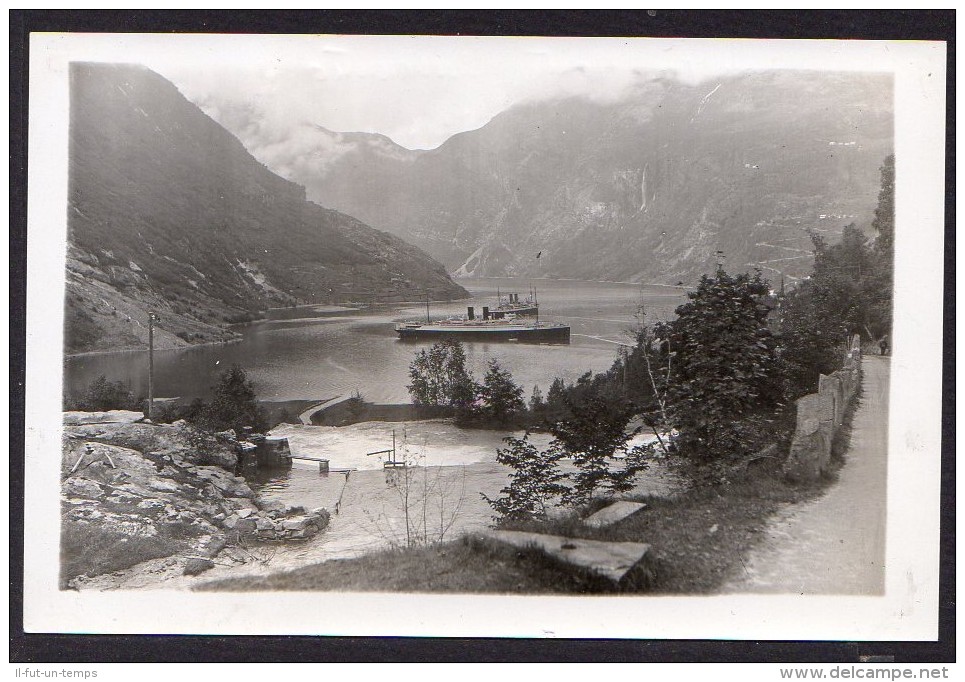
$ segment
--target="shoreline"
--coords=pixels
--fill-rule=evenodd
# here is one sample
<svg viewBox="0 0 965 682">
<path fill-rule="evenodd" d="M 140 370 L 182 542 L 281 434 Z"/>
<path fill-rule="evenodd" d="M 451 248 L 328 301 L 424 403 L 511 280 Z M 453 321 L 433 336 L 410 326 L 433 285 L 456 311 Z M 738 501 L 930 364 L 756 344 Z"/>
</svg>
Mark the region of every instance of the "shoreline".
<svg viewBox="0 0 965 682">
<path fill-rule="evenodd" d="M 165 347 L 163 348 L 155 347 L 155 352 L 178 351 L 197 347 L 215 345 L 225 345 L 240 342 L 244 336 L 235 332 L 237 336 L 236 338 L 214 341 L 207 341 L 199 343 L 188 343 L 183 346 Z M 148 352 L 148 347 L 141 348 L 124 348 L 105 350 L 97 350 L 68 353 L 63 354 L 64 359 L 79 357 L 123 353 L 127 353 Z"/>
<path fill-rule="evenodd" d="M 454 278 L 454 281 L 479 280 L 507 280 L 522 279 L 553 282 L 557 281 L 562 282 L 582 282 L 594 284 L 610 284 L 640 286 L 648 286 L 675 289 L 683 291 L 688 291 L 693 288 L 693 285 L 674 285 L 659 283 L 655 283 L 628 281 L 596 280 L 589 280 L 570 278 L 532 277 L 525 278 L 513 277 L 488 277 L 478 276 L 476 277 Z"/>
</svg>

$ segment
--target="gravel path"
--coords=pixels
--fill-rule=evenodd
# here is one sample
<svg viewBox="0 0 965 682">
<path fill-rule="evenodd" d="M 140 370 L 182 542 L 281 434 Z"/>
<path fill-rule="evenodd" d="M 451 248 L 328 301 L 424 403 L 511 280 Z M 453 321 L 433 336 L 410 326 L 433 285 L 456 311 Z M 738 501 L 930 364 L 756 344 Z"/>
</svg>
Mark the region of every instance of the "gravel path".
<svg viewBox="0 0 965 682">
<path fill-rule="evenodd" d="M 873 595 L 884 593 L 888 398 L 890 357 L 868 356 L 863 359 L 863 389 L 853 423 L 851 442 L 839 480 L 823 497 L 813 501 L 788 507 L 769 525 L 764 541 L 744 561 L 746 572 L 724 588 L 724 592 Z"/>
</svg>

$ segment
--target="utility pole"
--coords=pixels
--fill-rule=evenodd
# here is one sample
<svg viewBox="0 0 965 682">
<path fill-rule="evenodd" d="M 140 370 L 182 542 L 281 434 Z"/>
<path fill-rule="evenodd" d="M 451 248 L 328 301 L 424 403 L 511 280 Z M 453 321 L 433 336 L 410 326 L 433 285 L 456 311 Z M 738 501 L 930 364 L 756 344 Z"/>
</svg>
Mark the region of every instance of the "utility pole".
<svg viewBox="0 0 965 682">
<path fill-rule="evenodd" d="M 159 316 L 153 312 L 149 312 L 149 365 L 148 388 L 148 409 L 147 418 L 152 420 L 153 411 L 154 389 L 153 383 L 154 369 L 154 360 L 153 356 L 154 350 L 154 324 L 160 321 Z"/>
<path fill-rule="evenodd" d="M 431 322 L 430 321 L 429 302 L 430 304 L 430 295 L 428 292 L 426 295 L 426 305 L 427 319 L 427 323 Z"/>
</svg>

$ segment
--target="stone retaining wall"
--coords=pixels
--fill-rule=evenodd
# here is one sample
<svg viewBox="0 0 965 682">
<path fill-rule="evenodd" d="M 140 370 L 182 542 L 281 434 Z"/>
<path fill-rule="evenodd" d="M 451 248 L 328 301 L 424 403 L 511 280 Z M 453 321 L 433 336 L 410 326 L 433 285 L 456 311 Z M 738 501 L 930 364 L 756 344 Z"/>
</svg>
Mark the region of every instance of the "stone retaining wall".
<svg viewBox="0 0 965 682">
<path fill-rule="evenodd" d="M 818 393 L 805 395 L 797 400 L 797 418 L 796 427 L 789 454 L 784 466 L 784 472 L 791 479 L 804 481 L 817 479 L 827 468 L 830 461 L 832 440 L 842 425 L 846 410 L 860 388 L 860 367 L 861 361 L 860 338 L 856 335 L 853 340 L 843 368 L 829 375 L 820 375 Z"/>
</svg>

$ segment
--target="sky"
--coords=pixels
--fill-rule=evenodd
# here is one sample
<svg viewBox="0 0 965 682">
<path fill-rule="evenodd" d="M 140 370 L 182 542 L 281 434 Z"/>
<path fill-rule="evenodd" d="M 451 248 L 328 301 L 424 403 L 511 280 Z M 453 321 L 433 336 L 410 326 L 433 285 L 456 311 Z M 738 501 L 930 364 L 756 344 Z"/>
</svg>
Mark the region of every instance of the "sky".
<svg viewBox="0 0 965 682">
<path fill-rule="evenodd" d="M 644 74 L 668 71 L 691 84 L 729 73 L 766 68 L 875 69 L 874 49 L 865 43 L 857 55 L 855 41 L 675 40 L 636 38 L 588 38 L 385 36 L 253 36 L 137 35 L 118 37 L 104 52 L 118 55 L 113 60 L 141 62 L 175 83 L 184 94 L 217 118 L 227 110 L 258 122 L 260 135 L 268 139 L 305 122 L 337 132 L 378 132 L 411 149 L 434 149 L 455 133 L 481 128 L 495 115 L 520 101 L 577 94 L 600 99 L 615 99 Z"/>
<path fill-rule="evenodd" d="M 248 59 L 210 65 L 202 70 L 166 56 L 146 64 L 174 82 L 188 98 L 214 113 L 228 105 L 258 115 L 272 129 L 287 129 L 302 121 L 340 132 L 379 132 L 408 149 L 432 149 L 457 133 L 482 127 L 495 115 L 521 101 L 576 93 L 595 98 L 615 98 L 653 66 L 639 60 L 616 60 L 612 45 L 589 50 L 542 39 L 517 39 L 511 42 L 470 39 L 468 44 L 422 38 L 391 37 L 365 39 L 332 38 L 305 54 L 265 59 L 255 49 Z M 694 68 L 674 71 L 695 79 Z"/>
</svg>

